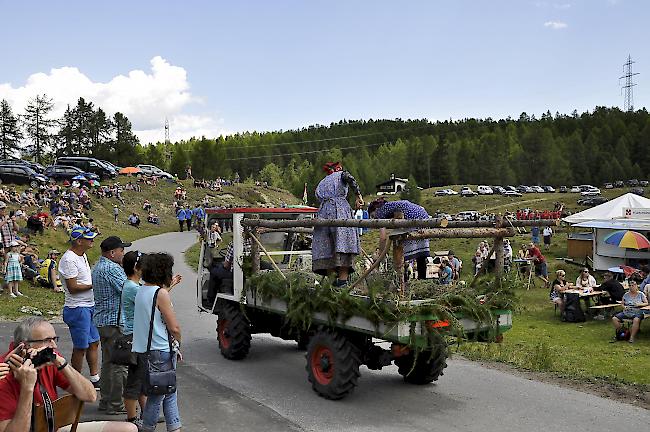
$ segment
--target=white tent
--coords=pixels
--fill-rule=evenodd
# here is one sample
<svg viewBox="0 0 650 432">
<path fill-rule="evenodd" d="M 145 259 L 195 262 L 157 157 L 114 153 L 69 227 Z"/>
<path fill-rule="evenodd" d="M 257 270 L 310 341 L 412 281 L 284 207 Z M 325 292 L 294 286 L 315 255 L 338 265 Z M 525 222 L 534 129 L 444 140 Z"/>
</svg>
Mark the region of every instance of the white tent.
<svg viewBox="0 0 650 432">
<path fill-rule="evenodd" d="M 623 218 L 623 208 L 650 208 L 650 199 L 645 198 L 635 194 L 628 193 L 605 203 L 564 218 L 564 221 L 573 224 L 596 220 L 606 220 L 610 219 Z"/>
</svg>

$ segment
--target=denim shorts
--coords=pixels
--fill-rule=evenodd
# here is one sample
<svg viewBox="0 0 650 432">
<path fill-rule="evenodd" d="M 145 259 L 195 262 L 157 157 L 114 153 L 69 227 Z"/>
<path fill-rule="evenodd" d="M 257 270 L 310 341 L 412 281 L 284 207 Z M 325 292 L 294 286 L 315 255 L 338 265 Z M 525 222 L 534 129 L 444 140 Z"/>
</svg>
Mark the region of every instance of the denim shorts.
<svg viewBox="0 0 650 432">
<path fill-rule="evenodd" d="M 640 311 L 624 311 L 616 314 L 615 317 L 619 320 L 621 321 L 625 319 L 629 319 L 638 318 L 642 321 L 644 319 L 644 315 L 643 311 L 638 310 Z"/>
<path fill-rule="evenodd" d="M 94 307 L 78 307 L 72 308 L 68 307 L 64 307 L 63 312 L 63 320 L 68 325 L 73 343 L 73 348 L 78 349 L 87 349 L 90 344 L 100 341 L 100 337 L 97 329 L 93 323 L 92 319 L 94 312 Z"/>
</svg>

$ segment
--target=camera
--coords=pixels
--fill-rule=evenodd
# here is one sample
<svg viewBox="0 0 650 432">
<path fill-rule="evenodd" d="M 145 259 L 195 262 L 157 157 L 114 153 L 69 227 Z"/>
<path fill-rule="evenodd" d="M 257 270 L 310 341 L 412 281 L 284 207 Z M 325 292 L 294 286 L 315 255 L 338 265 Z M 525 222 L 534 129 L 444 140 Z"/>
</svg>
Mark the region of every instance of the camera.
<svg viewBox="0 0 650 432">
<path fill-rule="evenodd" d="M 56 355 L 54 352 L 53 348 L 49 347 L 40 351 L 35 355 L 30 358 L 34 367 L 38 367 L 44 364 L 56 361 Z"/>
</svg>

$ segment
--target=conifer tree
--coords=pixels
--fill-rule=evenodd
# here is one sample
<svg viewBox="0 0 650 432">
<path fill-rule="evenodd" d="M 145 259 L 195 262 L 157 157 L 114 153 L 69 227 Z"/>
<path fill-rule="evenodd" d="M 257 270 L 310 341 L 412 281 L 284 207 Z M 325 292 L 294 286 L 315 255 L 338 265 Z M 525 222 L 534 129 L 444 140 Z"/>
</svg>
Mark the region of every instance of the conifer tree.
<svg viewBox="0 0 650 432">
<path fill-rule="evenodd" d="M 20 129 L 17 117 L 13 113 L 11 107 L 7 101 L 4 98 L 0 103 L 0 142 L 2 154 L 2 158 L 5 159 L 19 151 L 19 144 L 23 137 L 22 131 Z"/>
</svg>

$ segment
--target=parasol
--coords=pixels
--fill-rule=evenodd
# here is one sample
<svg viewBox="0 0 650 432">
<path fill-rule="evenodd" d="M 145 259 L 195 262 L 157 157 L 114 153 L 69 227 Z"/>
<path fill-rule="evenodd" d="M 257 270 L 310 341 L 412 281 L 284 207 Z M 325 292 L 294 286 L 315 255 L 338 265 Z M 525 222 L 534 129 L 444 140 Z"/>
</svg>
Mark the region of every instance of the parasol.
<svg viewBox="0 0 650 432">
<path fill-rule="evenodd" d="M 637 232 L 628 230 L 624 230 L 620 231 L 615 231 L 604 238 L 605 243 L 617 246 L 620 248 L 641 249 L 650 248 L 650 241 L 643 235 Z"/>
<path fill-rule="evenodd" d="M 141 169 L 137 167 L 124 167 L 126 168 L 122 168 L 119 172 L 121 174 L 136 174 L 141 173 Z"/>
</svg>

